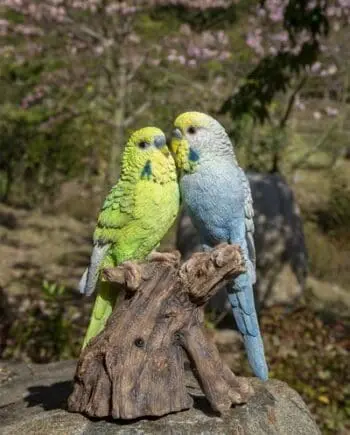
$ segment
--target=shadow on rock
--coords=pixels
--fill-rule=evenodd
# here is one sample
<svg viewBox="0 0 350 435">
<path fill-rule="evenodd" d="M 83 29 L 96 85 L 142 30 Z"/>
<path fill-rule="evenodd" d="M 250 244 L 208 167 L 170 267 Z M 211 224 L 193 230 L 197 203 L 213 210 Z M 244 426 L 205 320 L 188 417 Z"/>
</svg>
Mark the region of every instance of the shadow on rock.
<svg viewBox="0 0 350 435">
<path fill-rule="evenodd" d="M 41 406 L 45 410 L 66 409 L 67 400 L 69 396 L 73 390 L 73 383 L 70 381 L 63 381 L 65 382 L 60 382 L 47 386 L 34 386 L 28 388 L 28 395 L 24 399 L 28 407 Z"/>
</svg>

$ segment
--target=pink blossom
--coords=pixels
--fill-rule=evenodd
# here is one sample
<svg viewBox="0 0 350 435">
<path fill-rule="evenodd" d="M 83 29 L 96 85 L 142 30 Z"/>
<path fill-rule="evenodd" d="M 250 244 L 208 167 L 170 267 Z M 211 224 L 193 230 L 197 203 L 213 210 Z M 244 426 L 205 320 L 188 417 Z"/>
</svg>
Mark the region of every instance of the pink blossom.
<svg viewBox="0 0 350 435">
<path fill-rule="evenodd" d="M 324 109 L 326 114 L 331 117 L 335 117 L 337 116 L 339 112 L 337 108 L 333 108 L 333 107 L 328 106 Z"/>
<path fill-rule="evenodd" d="M 321 67 L 321 63 L 318 61 L 314 63 L 311 67 L 311 72 L 315 73 L 319 71 Z"/>
<path fill-rule="evenodd" d="M 298 94 L 295 99 L 295 103 L 294 103 L 296 108 L 302 111 L 306 110 L 305 109 L 305 103 L 301 101 L 300 97 L 299 96 Z"/>
<path fill-rule="evenodd" d="M 333 64 L 329 66 L 328 69 L 328 74 L 330 75 L 334 75 L 338 70 L 337 66 Z"/>
<path fill-rule="evenodd" d="M 5 36 L 8 32 L 10 24 L 7 20 L 1 19 L 0 20 L 0 34 L 1 36 Z"/>
<path fill-rule="evenodd" d="M 257 29 L 253 31 L 248 33 L 246 40 L 247 45 L 253 49 L 258 55 L 263 56 L 265 51 L 262 45 L 262 37 L 260 33 L 259 34 L 259 29 Z"/>
</svg>

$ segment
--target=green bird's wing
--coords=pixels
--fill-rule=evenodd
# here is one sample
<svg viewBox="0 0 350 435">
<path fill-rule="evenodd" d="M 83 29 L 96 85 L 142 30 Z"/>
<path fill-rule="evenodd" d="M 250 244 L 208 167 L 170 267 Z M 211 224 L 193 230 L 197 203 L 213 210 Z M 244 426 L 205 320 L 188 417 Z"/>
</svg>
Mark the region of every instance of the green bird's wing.
<svg viewBox="0 0 350 435">
<path fill-rule="evenodd" d="M 117 298 L 117 294 L 113 285 L 102 280 L 100 276 L 100 271 L 102 267 L 109 267 L 116 266 L 118 257 L 117 252 L 118 238 L 121 234 L 124 227 L 132 220 L 133 216 L 134 201 L 132 189 L 128 189 L 123 183 L 118 183 L 110 192 L 105 200 L 98 218 L 98 223 L 94 235 L 94 246 L 89 266 L 82 277 L 80 287 L 85 295 L 91 295 L 97 286 L 98 291 L 92 312 L 89 325 L 83 343 L 83 349 L 90 340 L 102 331 L 108 318 L 112 312 Z"/>
<path fill-rule="evenodd" d="M 134 200 L 132 191 L 123 183 L 119 183 L 111 189 L 104 202 L 100 213 L 94 235 L 94 244 L 89 266 L 85 271 L 79 283 L 79 292 L 89 297 L 94 291 L 98 280 L 101 267 L 112 245 L 114 245 L 118 242 L 117 238 L 120 230 L 128 224 L 133 217 L 132 213 Z"/>
</svg>

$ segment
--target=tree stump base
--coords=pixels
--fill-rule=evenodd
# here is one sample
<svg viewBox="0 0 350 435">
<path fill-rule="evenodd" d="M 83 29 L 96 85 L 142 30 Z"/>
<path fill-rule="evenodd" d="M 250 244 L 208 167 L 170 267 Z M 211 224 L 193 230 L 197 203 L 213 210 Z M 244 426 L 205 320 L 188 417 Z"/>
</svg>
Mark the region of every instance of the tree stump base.
<svg viewBox="0 0 350 435">
<path fill-rule="evenodd" d="M 193 400 L 186 390 L 184 374 L 184 350 L 190 360 L 193 372 L 213 409 L 221 413 L 229 409 L 232 404 L 245 403 L 253 391 L 245 379 L 237 378 L 221 360 L 217 348 L 207 337 L 204 325 L 204 305 L 212 295 L 231 279 L 245 271 L 239 247 L 222 243 L 210 252 L 196 253 L 187 261 L 180 266 L 180 253 L 153 253 L 150 257 L 151 261 L 142 263 L 125 262 L 120 267 L 104 270 L 103 274 L 106 279 L 116 284 L 120 297 L 103 331 L 91 340 L 80 356 L 74 379 L 74 389 L 68 400 L 68 409 L 73 412 L 79 412 L 92 417 L 112 417 L 116 419 L 132 419 L 148 416 L 159 416 L 191 408 Z"/>
</svg>

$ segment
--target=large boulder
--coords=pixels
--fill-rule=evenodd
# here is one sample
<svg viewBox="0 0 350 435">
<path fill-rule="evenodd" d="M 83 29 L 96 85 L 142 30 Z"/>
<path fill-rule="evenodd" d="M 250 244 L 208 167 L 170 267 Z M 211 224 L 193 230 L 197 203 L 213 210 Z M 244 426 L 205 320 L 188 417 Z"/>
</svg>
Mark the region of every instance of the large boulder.
<svg viewBox="0 0 350 435">
<path fill-rule="evenodd" d="M 257 260 L 257 282 L 255 288 L 258 307 L 279 304 L 291 305 L 301 296 L 305 287 L 307 272 L 307 251 L 304 237 L 303 226 L 298 207 L 291 189 L 281 175 L 272 174 L 248 173 L 254 204 L 255 215 L 254 219 L 255 227 L 255 240 Z M 200 244 L 198 235 L 188 215 L 183 209 L 177 229 L 177 247 L 186 259 L 194 252 L 200 250 Z M 226 293 L 222 290 L 211 300 L 210 307 L 220 312 L 228 309 Z"/>
<path fill-rule="evenodd" d="M 257 380 L 250 380 L 256 392 L 246 405 L 234 407 L 228 413 L 221 417 L 211 411 L 206 400 L 200 392 L 195 380 L 189 377 L 187 382 L 190 392 L 195 398 L 195 409 L 169 415 L 158 419 L 143 419 L 131 422 L 107 420 L 90 420 L 82 415 L 69 413 L 65 409 L 66 400 L 72 389 L 72 380 L 76 364 L 75 360 L 44 365 L 4 363 L 0 363 L 0 434 L 5 435 L 64 435 L 77 434 L 88 435 L 121 434 L 126 435 L 139 434 L 220 435 L 230 434 L 261 435 L 321 435 L 309 411 L 299 395 L 282 381 L 271 380 L 264 384 Z"/>
</svg>

